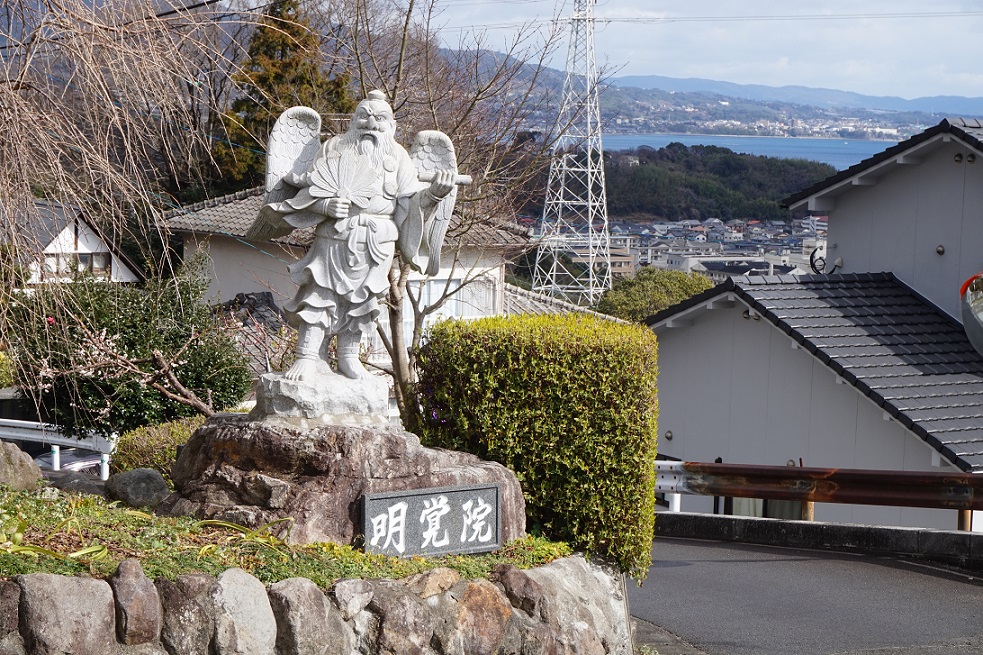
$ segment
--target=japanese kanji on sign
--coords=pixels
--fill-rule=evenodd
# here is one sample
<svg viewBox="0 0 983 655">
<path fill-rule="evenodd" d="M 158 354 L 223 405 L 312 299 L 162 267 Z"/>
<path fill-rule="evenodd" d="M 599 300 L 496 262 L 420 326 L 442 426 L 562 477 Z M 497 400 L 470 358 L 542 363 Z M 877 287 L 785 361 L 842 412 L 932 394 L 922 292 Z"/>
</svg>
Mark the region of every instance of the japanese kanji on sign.
<svg viewBox="0 0 983 655">
<path fill-rule="evenodd" d="M 489 484 L 456 487 L 424 489 L 400 492 L 363 495 L 363 530 L 366 552 L 399 556 L 489 552 L 501 548 L 500 525 L 500 484 Z"/>
</svg>

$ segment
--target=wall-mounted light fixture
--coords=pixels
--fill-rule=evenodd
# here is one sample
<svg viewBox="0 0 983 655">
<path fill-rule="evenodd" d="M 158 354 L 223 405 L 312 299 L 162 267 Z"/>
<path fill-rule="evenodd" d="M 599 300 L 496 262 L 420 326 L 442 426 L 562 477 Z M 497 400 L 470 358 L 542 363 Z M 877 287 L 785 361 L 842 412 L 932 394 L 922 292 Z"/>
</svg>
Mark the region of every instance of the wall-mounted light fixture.
<svg viewBox="0 0 983 655">
<path fill-rule="evenodd" d="M 969 153 L 966 158 L 967 163 L 971 164 L 975 163 L 976 159 L 976 154 L 974 153 Z"/>
<path fill-rule="evenodd" d="M 936 251 L 938 255 L 944 255 L 945 251 L 944 245 L 939 245 L 937 246 Z"/>
<path fill-rule="evenodd" d="M 672 431 L 668 430 L 664 433 L 664 438 L 668 441 L 672 441 L 673 437 L 673 435 Z"/>
<path fill-rule="evenodd" d="M 954 160 L 957 164 L 963 161 L 963 155 L 962 153 L 958 153 L 954 155 Z"/>
</svg>

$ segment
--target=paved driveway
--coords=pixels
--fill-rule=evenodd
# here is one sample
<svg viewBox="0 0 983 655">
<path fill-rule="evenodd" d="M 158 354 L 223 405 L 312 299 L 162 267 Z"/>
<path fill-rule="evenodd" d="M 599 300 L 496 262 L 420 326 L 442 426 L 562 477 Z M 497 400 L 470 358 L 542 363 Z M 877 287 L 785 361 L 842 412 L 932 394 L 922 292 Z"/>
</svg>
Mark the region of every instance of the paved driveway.
<svg viewBox="0 0 983 655">
<path fill-rule="evenodd" d="M 654 644 L 660 655 L 911 655 L 983 655 L 983 579 L 933 568 L 886 559 L 740 544 L 661 538 L 653 546 L 653 566 L 642 588 L 629 581 L 630 614 L 639 619 L 641 642 Z"/>
</svg>

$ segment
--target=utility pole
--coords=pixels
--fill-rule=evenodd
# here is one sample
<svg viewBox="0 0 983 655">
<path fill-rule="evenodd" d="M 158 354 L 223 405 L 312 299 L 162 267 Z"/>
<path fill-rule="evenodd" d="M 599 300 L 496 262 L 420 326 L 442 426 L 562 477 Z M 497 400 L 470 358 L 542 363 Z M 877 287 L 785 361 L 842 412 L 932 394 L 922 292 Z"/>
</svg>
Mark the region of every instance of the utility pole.
<svg viewBox="0 0 983 655">
<path fill-rule="evenodd" d="M 597 74 L 594 50 L 594 20 L 592 12 L 595 0 L 575 0 L 570 32 L 565 78 L 558 121 L 561 132 L 552 154 L 533 283 L 534 290 L 550 294 L 580 305 L 594 305 L 612 284 L 609 237 Z"/>
</svg>

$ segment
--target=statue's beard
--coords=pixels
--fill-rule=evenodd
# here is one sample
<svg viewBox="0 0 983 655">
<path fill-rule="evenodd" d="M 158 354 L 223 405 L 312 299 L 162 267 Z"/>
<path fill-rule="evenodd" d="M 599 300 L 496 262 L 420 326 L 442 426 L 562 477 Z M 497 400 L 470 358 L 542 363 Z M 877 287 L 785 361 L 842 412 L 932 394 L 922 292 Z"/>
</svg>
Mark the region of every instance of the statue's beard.
<svg viewBox="0 0 983 655">
<path fill-rule="evenodd" d="M 369 133 L 364 133 L 360 135 L 358 142 L 358 149 L 361 154 L 372 157 L 376 152 L 378 144 L 376 135 Z"/>
<path fill-rule="evenodd" d="M 390 133 L 371 132 L 349 133 L 346 140 L 350 146 L 356 148 L 359 153 L 368 157 L 374 166 L 381 166 L 385 158 L 394 155 L 397 143 Z"/>
</svg>

